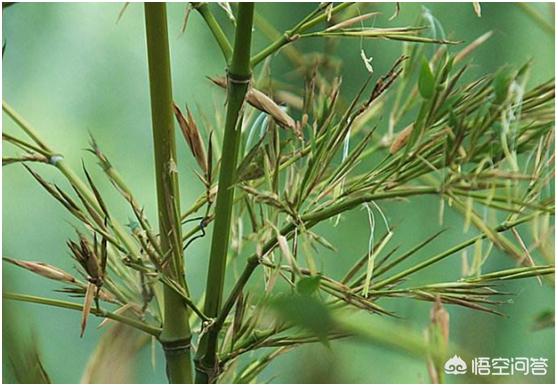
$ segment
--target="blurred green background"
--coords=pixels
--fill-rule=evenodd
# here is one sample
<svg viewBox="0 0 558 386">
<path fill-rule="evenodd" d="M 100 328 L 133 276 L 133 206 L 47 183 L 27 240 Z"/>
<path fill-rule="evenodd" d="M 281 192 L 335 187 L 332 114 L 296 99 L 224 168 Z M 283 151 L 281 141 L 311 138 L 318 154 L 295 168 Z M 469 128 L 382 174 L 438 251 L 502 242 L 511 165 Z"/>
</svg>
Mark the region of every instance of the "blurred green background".
<svg viewBox="0 0 558 386">
<path fill-rule="evenodd" d="M 155 223 L 155 193 L 143 15 L 141 4 L 131 4 L 119 22 L 115 23 L 122 4 L 80 3 L 26 3 L 3 10 L 3 38 L 7 45 L 3 59 L 3 97 L 19 112 L 77 169 L 82 159 L 93 165 L 93 157 L 84 151 L 91 132 L 114 165 L 118 168 Z M 482 4 L 482 18 L 475 16 L 471 3 L 401 4 L 401 14 L 391 22 L 394 4 L 360 4 L 361 11 L 376 10 L 383 12 L 374 21 L 375 27 L 402 26 L 413 23 L 425 5 L 442 24 L 447 36 L 468 42 L 492 29 L 494 36 L 475 53 L 471 74 L 479 76 L 507 63 L 519 65 L 533 58 L 532 84 L 554 77 L 554 38 L 515 4 Z M 514 293 L 513 303 L 501 307 L 507 318 L 450 307 L 451 339 L 476 356 L 503 357 L 542 357 L 550 359 L 547 377 L 500 377 L 497 382 L 554 382 L 554 329 L 531 332 L 531 325 L 536 315 L 554 307 L 554 289 L 531 280 L 509 284 L 504 288 Z M 379 347 L 349 341 L 333 344 L 331 352 L 317 344 L 285 354 L 265 372 L 262 381 L 297 383 L 308 382 L 391 383 L 428 382 L 425 363 Z M 16 258 L 45 261 L 71 271 L 73 266 L 65 242 L 72 234 L 71 217 L 45 193 L 19 165 L 3 167 L 3 255 Z M 185 34 L 180 33 L 186 4 L 176 3 L 168 5 L 174 96 L 179 105 L 189 104 L 197 116 L 206 115 L 211 122 L 224 103 L 223 92 L 208 83 L 206 76 L 223 74 L 225 67 L 220 53 L 199 15 L 192 11 Z M 15 323 L 20 334 L 34 333 L 48 372 L 56 383 L 78 382 L 87 360 L 101 334 L 93 319 L 83 340 L 79 338 L 79 313 L 40 306 L 4 302 L 4 323 Z M 335 229 L 328 223 L 320 228 L 338 248 L 339 254 L 323 253 L 323 266 L 334 276 L 350 265 L 350 260 L 366 252 L 369 232 L 365 211 L 353 210 Z M 397 241 L 404 249 L 437 231 L 438 199 L 417 198 L 409 202 L 381 203 L 391 223 L 400 224 Z M 343 62 L 343 94 L 352 96 L 367 74 L 360 56 L 361 42 L 343 39 L 336 54 Z M 56 285 L 14 267 L 3 264 L 3 290 L 56 297 Z M 293 25 L 316 5 L 264 3 L 255 8 L 280 30 Z M 206 276 L 209 236 L 192 246 L 187 254 L 187 274 L 193 294 L 199 297 Z M 194 164 L 182 138 L 178 137 L 182 202 L 186 209 L 203 189 L 192 173 Z M 390 41 L 363 41 L 362 46 L 372 61 L 376 74 L 383 74 L 400 54 L 402 43 Z M 408 300 L 393 300 L 384 304 L 402 316 L 402 323 L 421 331 L 428 325 L 430 305 Z M 136 383 L 165 382 L 161 352 L 155 370 L 149 365 L 150 354 L 147 348 L 139 354 Z M 429 253 L 441 251 L 443 246 L 464 239 L 460 217 L 448 211 L 444 224 L 451 230 L 430 246 Z M 459 277 L 461 261 L 458 255 L 430 270 L 420 279 L 442 281 Z M 130 214 L 127 207 L 97 169 L 94 174 L 107 195 L 109 206 L 125 222 Z M 286 59 L 280 55 L 272 59 L 273 76 L 300 86 L 301 82 Z M 511 259 L 494 250 L 488 263 L 487 270 L 513 266 Z M 314 39 L 296 43 L 305 52 L 323 49 L 323 40 Z M 56 171 L 44 166 L 38 168 L 48 179 L 63 183 Z M 551 4 L 530 4 L 551 20 Z M 268 41 L 256 28 L 254 48 L 262 48 Z M 14 123 L 3 116 L 4 131 L 17 132 Z M 223 11 L 213 4 L 221 22 L 232 31 Z M 9 365 L 3 361 L 4 381 L 10 381 Z M 465 378 L 449 377 L 448 382 L 465 382 Z"/>
</svg>

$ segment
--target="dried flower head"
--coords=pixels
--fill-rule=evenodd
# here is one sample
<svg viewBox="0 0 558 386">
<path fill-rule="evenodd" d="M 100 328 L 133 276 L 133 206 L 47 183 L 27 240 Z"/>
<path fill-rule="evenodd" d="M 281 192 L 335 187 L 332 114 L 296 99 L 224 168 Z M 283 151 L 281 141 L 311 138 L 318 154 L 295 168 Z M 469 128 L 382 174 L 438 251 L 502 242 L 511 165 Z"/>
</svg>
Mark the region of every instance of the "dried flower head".
<svg viewBox="0 0 558 386">
<path fill-rule="evenodd" d="M 184 116 L 179 107 L 174 102 L 173 107 L 174 113 L 180 128 L 187 143 L 196 161 L 206 175 L 208 172 L 208 161 L 204 145 L 198 128 L 189 109 L 186 109 L 187 116 Z"/>
<path fill-rule="evenodd" d="M 90 281 L 100 287 L 103 281 L 103 273 L 101 268 L 100 261 L 93 250 L 87 238 L 82 234 L 78 232 L 79 244 L 71 240 L 67 244 L 71 251 L 73 256 L 86 272 Z"/>
<path fill-rule="evenodd" d="M 268 114 L 281 126 L 287 129 L 294 130 L 295 134 L 300 138 L 302 137 L 302 133 L 298 130 L 294 119 L 287 114 L 284 109 L 280 106 L 271 98 L 261 91 L 251 86 L 246 95 L 246 101 L 255 108 Z M 209 79 L 215 84 L 223 88 L 226 88 L 226 79 L 221 77 L 210 77 Z"/>
</svg>

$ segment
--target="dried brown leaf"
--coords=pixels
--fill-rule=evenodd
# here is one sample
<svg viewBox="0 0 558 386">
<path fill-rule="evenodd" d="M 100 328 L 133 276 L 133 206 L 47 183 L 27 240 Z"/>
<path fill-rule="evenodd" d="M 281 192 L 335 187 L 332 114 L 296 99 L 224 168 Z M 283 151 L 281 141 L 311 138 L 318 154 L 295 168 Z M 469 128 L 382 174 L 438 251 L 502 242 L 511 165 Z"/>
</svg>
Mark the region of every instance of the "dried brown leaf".
<svg viewBox="0 0 558 386">
<path fill-rule="evenodd" d="M 354 17 L 340 22 L 326 29 L 325 31 L 328 32 L 346 28 L 366 20 L 373 16 L 375 16 L 379 14 L 379 12 L 371 12 L 366 14 L 365 14 Z"/>
<path fill-rule="evenodd" d="M 402 148 L 407 142 L 413 130 L 414 126 L 413 122 L 400 132 L 398 134 L 393 141 L 391 145 L 389 150 L 391 154 L 394 154 Z"/>
<path fill-rule="evenodd" d="M 97 287 L 93 284 L 89 283 L 86 291 L 82 313 L 81 326 L 80 337 L 83 337 L 87 324 L 87 322 L 91 309 L 96 290 Z"/>
<path fill-rule="evenodd" d="M 52 280 L 61 281 L 69 283 L 77 283 L 77 280 L 73 276 L 57 267 L 51 265 L 46 263 L 38 262 L 27 261 L 14 259 L 7 257 L 3 257 L 3 260 L 20 267 Z"/>
<path fill-rule="evenodd" d="M 251 86 L 246 95 L 246 101 L 255 108 L 268 114 L 280 125 L 285 128 L 293 130 L 298 137 L 302 138 L 302 133 L 298 131 L 294 119 L 287 114 L 276 102 L 264 93 Z M 226 79 L 221 77 L 210 77 L 209 79 L 215 84 L 223 88 L 227 88 Z"/>
</svg>

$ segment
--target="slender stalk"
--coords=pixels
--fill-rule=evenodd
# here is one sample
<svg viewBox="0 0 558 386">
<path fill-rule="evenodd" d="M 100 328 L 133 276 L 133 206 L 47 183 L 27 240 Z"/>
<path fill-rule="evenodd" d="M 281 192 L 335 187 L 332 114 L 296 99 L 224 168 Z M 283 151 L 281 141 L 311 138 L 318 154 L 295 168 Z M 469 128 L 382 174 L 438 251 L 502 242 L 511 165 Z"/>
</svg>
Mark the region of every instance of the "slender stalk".
<svg viewBox="0 0 558 386">
<path fill-rule="evenodd" d="M 28 295 L 4 292 L 2 296 L 5 299 L 45 305 L 78 311 L 83 311 L 83 305 L 76 303 L 47 298 Z M 156 337 L 161 333 L 160 329 L 135 319 L 93 307 L 90 312 L 97 316 L 110 319 L 125 324 L 143 331 Z"/>
<path fill-rule="evenodd" d="M 549 21 L 534 8 L 531 4 L 523 3 L 513 3 L 518 7 L 528 16 L 536 23 L 536 25 L 552 36 L 554 36 L 555 30 L 554 24 Z"/>
<path fill-rule="evenodd" d="M 229 313 L 232 309 L 244 287 L 246 285 L 252 274 L 259 264 L 258 255 L 254 255 L 247 259 L 248 260 L 245 267 L 241 275 L 238 279 L 226 300 L 220 313 L 215 320 L 213 328 L 217 330 L 222 327 Z"/>
<path fill-rule="evenodd" d="M 361 204 L 372 201 L 393 198 L 405 197 L 417 195 L 434 194 L 439 193 L 439 188 L 435 187 L 414 187 L 410 188 L 400 189 L 375 193 L 363 194 L 353 198 L 349 198 L 339 203 L 320 210 L 316 210 L 300 218 L 307 225 L 313 226 L 317 223 L 353 208 Z"/>
<path fill-rule="evenodd" d="M 255 24 L 256 28 L 264 34 L 269 40 L 273 42 L 279 39 L 281 39 L 282 35 L 272 24 L 268 22 L 266 18 L 257 13 L 256 12 L 254 19 Z M 288 58 L 295 66 L 301 66 L 304 64 L 305 60 L 302 53 L 293 46 L 292 45 L 288 45 L 284 48 L 283 52 Z"/>
<path fill-rule="evenodd" d="M 228 70 L 227 109 L 221 164 L 221 169 L 218 182 L 219 188 L 216 201 L 215 218 L 206 288 L 206 295 L 204 307 L 204 313 L 211 318 L 217 316 L 221 305 L 225 275 L 226 260 L 230 234 L 230 227 L 234 194 L 233 184 L 235 180 L 237 157 L 241 134 L 240 130 L 242 117 L 240 113 L 248 87 L 251 75 L 250 66 L 250 52 L 254 6 L 254 3 L 239 3 L 233 53 L 230 66 Z M 196 383 L 207 383 L 214 382 L 218 374 L 216 354 L 217 350 L 218 330 L 210 329 L 201 340 L 196 360 Z"/>
<path fill-rule="evenodd" d="M 161 250 L 170 260 L 166 267 L 166 275 L 174 279 L 186 289 L 180 233 L 178 180 L 176 169 L 176 150 L 173 121 L 171 76 L 166 9 L 166 3 L 145 3 L 145 18 L 153 133 L 154 144 L 158 210 Z M 192 383 L 192 367 L 190 350 L 191 334 L 189 324 L 189 311 L 180 295 L 173 289 L 165 284 L 164 289 L 164 312 L 163 329 L 159 339 L 165 351 L 168 378 L 170 383 Z"/>
<path fill-rule="evenodd" d="M 200 13 L 214 37 L 218 44 L 222 52 L 226 62 L 228 63 L 231 57 L 232 53 L 232 49 L 227 37 L 221 28 L 210 9 L 207 3 L 203 2 L 195 2 L 197 3 L 192 3 L 193 7 Z"/>
<path fill-rule="evenodd" d="M 325 20 L 330 16 L 339 12 L 353 4 L 352 2 L 347 2 L 336 5 L 328 12 L 323 12 L 319 15 L 314 17 L 309 20 L 304 20 L 302 21 L 290 30 L 286 32 L 280 37 L 253 57 L 250 64 L 254 67 L 266 58 L 279 50 L 280 48 L 296 39 L 296 35 L 304 32 Z"/>
<path fill-rule="evenodd" d="M 28 122 L 11 107 L 8 103 L 3 100 L 2 103 L 2 108 L 5 113 L 28 135 L 36 144 L 46 151 L 52 155 L 54 153 L 46 143 L 42 140 L 34 129 L 29 122 Z"/>
</svg>

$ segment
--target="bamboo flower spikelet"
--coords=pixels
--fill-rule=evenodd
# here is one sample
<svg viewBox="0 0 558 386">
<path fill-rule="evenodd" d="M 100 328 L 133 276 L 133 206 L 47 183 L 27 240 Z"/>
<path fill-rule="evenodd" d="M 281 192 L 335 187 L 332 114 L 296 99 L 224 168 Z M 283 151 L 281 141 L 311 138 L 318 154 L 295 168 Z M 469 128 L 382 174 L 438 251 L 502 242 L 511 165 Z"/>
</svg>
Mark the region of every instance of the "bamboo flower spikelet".
<svg viewBox="0 0 558 386">
<path fill-rule="evenodd" d="M 549 4 L 493 4 L 477 3 L 422 5 L 414 3 L 333 3 L 275 4 L 244 2 L 236 3 L 63 4 L 3 3 L 3 126 L 4 216 L 3 273 L 5 383 L 266 383 L 272 381 L 287 383 L 548 383 L 554 378 L 554 243 L 555 83 L 553 74 L 554 26 Z M 67 357 L 67 366 L 52 358 Z"/>
</svg>

